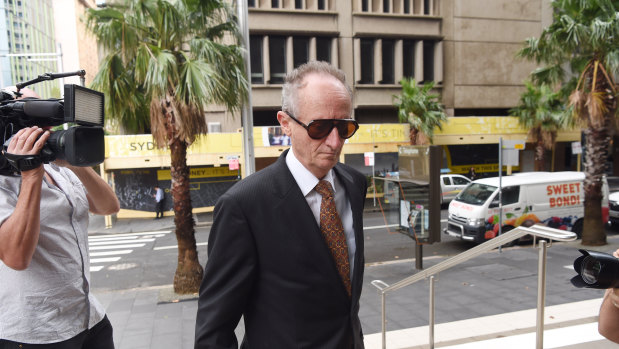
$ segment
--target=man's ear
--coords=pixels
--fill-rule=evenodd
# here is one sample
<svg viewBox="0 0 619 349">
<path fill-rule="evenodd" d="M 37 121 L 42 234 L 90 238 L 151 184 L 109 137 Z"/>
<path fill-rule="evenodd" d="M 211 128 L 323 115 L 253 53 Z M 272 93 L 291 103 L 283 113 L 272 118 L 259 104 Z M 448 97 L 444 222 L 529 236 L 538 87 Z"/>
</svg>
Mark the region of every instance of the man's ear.
<svg viewBox="0 0 619 349">
<path fill-rule="evenodd" d="M 287 136 L 291 136 L 290 121 L 290 119 L 287 114 L 280 110 L 277 114 L 277 119 L 284 132 Z"/>
</svg>

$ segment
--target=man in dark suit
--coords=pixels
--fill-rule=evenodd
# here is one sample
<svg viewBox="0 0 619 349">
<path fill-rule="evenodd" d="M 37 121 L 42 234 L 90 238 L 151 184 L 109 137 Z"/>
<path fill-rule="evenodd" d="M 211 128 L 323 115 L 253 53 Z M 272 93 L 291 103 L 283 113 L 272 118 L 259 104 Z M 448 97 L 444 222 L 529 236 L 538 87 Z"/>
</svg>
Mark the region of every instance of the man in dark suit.
<svg viewBox="0 0 619 349">
<path fill-rule="evenodd" d="M 291 138 L 292 147 L 273 164 L 238 183 L 221 197 L 216 205 L 208 246 L 208 258 L 199 297 L 195 348 L 238 348 L 234 331 L 240 319 L 244 317 L 245 333 L 241 348 L 364 348 L 363 337 L 358 314 L 364 267 L 362 213 L 366 190 L 366 179 L 362 174 L 338 161 L 346 138 L 350 138 L 358 128 L 358 124 L 350 118 L 352 110 L 351 92 L 341 71 L 323 62 L 310 62 L 297 68 L 287 76 L 282 95 L 282 111 L 278 112 L 277 118 L 285 134 Z"/>
</svg>

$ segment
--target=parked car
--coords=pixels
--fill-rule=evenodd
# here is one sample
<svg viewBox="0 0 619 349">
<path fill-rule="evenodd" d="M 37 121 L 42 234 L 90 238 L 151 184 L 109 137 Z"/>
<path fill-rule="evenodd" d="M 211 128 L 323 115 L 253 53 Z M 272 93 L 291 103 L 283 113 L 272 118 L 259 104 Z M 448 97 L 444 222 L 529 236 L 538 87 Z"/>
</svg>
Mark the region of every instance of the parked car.
<svg viewBox="0 0 619 349">
<path fill-rule="evenodd" d="M 614 226 L 618 226 L 619 224 L 619 192 L 614 192 L 609 195 L 609 223 Z"/>
<path fill-rule="evenodd" d="M 470 179 L 462 175 L 454 174 L 440 174 L 441 192 L 441 204 L 445 204 L 448 203 L 458 195 L 471 181 Z"/>
</svg>

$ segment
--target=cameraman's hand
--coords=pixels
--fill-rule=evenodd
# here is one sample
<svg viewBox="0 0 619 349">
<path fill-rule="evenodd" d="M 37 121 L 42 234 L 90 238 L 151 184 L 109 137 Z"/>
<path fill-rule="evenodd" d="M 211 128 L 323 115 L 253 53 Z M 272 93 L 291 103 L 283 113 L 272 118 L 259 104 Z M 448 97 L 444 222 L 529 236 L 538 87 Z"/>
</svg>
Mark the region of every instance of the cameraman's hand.
<svg viewBox="0 0 619 349">
<path fill-rule="evenodd" d="M 8 153 L 18 155 L 34 155 L 39 154 L 50 135 L 49 131 L 45 131 L 39 127 L 35 126 L 33 127 L 23 128 L 16 133 L 12 138 L 6 151 Z M 21 175 L 37 170 L 42 171 L 40 170 L 44 167 L 40 166 L 38 168 L 28 171 L 23 171 Z"/>
</svg>

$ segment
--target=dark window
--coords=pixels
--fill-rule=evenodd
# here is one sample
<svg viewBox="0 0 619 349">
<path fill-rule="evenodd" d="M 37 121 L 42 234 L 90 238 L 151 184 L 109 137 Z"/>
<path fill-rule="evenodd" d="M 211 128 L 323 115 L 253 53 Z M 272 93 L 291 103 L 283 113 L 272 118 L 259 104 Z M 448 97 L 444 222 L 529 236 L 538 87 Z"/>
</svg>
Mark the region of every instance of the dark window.
<svg viewBox="0 0 619 349">
<path fill-rule="evenodd" d="M 430 13 L 430 5 L 431 1 L 429 0 L 424 0 L 424 13 L 425 15 L 429 15 Z"/>
<path fill-rule="evenodd" d="M 390 11 L 390 6 L 389 2 L 391 1 L 388 0 L 383 0 L 383 12 L 385 13 L 389 13 Z"/>
<path fill-rule="evenodd" d="M 441 179 L 443 179 L 443 183 L 446 185 L 451 185 L 450 178 L 451 177 L 446 176 Z"/>
<path fill-rule="evenodd" d="M 511 187 L 507 187 L 502 189 L 501 196 L 501 200 L 503 205 L 507 205 L 517 203 L 519 199 L 519 191 L 520 187 L 518 186 L 515 186 Z M 499 197 L 494 197 L 497 198 Z"/>
<path fill-rule="evenodd" d="M 274 8 L 279 8 L 279 0 L 271 0 L 271 7 Z"/>
<path fill-rule="evenodd" d="M 318 0 L 317 4 L 318 10 L 325 10 L 326 8 L 325 4 L 325 0 Z"/>
<path fill-rule="evenodd" d="M 369 0 L 362 0 L 362 7 L 361 11 L 364 12 L 368 12 L 369 10 Z"/>
<path fill-rule="evenodd" d="M 293 37 L 293 63 L 295 68 L 308 61 L 309 57 L 309 38 L 305 37 Z"/>
<path fill-rule="evenodd" d="M 264 82 L 264 78 L 263 65 L 262 59 L 263 55 L 262 51 L 263 45 L 263 40 L 262 36 L 253 36 L 253 34 L 250 38 L 250 52 L 251 74 L 251 83 L 255 83 L 260 84 Z"/>
<path fill-rule="evenodd" d="M 360 83 L 368 84 L 372 84 L 374 81 L 373 73 L 374 63 L 374 39 L 361 39 L 361 76 Z"/>
<path fill-rule="evenodd" d="M 322 61 L 331 62 L 331 48 L 332 38 L 328 37 L 317 37 L 316 40 L 316 58 L 318 61 Z"/>
<path fill-rule="evenodd" d="M 303 9 L 303 1 L 301 0 L 295 0 L 295 9 Z"/>
<path fill-rule="evenodd" d="M 403 0 L 403 10 L 405 14 L 410 14 L 411 12 L 411 4 L 410 0 Z"/>
<path fill-rule="evenodd" d="M 255 0 L 248 0 L 248 7 L 255 7 Z"/>
<path fill-rule="evenodd" d="M 285 78 L 286 72 L 286 38 L 282 36 L 270 36 L 269 39 L 269 63 L 271 75 L 269 83 L 274 84 L 283 83 Z"/>
<path fill-rule="evenodd" d="M 393 40 L 387 40 L 383 39 L 382 42 L 382 84 L 394 84 L 394 48 L 395 44 Z"/>
<path fill-rule="evenodd" d="M 428 82 L 434 80 L 434 49 L 435 41 L 423 41 L 423 67 L 424 81 Z"/>
<path fill-rule="evenodd" d="M 467 185 L 470 181 L 467 179 L 460 177 L 453 177 L 451 178 L 455 186 L 456 185 Z"/>
<path fill-rule="evenodd" d="M 414 77 L 415 57 L 415 41 L 411 40 L 403 40 L 403 77 Z"/>
</svg>

